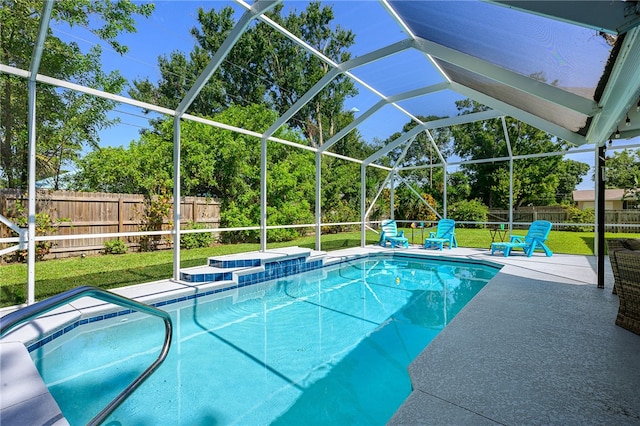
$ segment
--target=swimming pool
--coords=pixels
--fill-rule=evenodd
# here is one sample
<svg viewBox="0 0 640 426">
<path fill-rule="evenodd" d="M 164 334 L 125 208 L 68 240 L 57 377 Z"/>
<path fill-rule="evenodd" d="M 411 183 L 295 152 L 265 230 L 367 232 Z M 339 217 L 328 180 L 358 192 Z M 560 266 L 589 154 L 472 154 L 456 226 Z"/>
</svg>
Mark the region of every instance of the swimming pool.
<svg viewBox="0 0 640 426">
<path fill-rule="evenodd" d="M 406 367 L 499 269 L 487 265 L 386 256 L 349 262 L 168 306 L 174 323 L 174 344 L 165 362 L 108 420 L 109 425 L 164 424 L 385 424 L 412 390 Z M 155 319 L 133 314 L 81 327 L 32 353 L 32 357 L 50 391 L 72 425 L 85 424 L 156 357 L 162 342 L 163 323 Z"/>
</svg>

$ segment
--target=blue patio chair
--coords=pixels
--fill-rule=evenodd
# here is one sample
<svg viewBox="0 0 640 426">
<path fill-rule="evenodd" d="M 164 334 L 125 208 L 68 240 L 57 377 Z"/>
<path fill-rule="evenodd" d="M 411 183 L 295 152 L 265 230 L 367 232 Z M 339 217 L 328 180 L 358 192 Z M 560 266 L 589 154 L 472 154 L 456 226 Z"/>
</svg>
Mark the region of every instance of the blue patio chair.
<svg viewBox="0 0 640 426">
<path fill-rule="evenodd" d="M 449 250 L 453 247 L 458 247 L 455 235 L 455 221 L 451 219 L 441 219 L 438 223 L 436 230 L 431 232 L 429 237 L 425 239 L 424 248 L 436 247 L 442 251 L 444 244 L 448 244 Z"/>
<path fill-rule="evenodd" d="M 379 245 L 386 247 L 386 243 L 389 242 L 392 248 L 395 248 L 398 244 L 408 249 L 408 239 L 404 235 L 404 231 L 399 231 L 398 233 L 396 221 L 390 219 L 382 222 L 381 227 L 381 232 L 380 236 Z"/>
<path fill-rule="evenodd" d="M 551 222 L 543 220 L 533 221 L 526 236 L 520 236 L 512 235 L 509 242 L 495 242 L 491 244 L 491 254 L 493 255 L 495 251 L 501 251 L 504 253 L 504 257 L 508 257 L 512 249 L 522 249 L 527 257 L 531 257 L 534 251 L 537 249 L 543 250 L 548 257 L 552 256 L 552 252 L 545 244 L 552 227 Z"/>
</svg>

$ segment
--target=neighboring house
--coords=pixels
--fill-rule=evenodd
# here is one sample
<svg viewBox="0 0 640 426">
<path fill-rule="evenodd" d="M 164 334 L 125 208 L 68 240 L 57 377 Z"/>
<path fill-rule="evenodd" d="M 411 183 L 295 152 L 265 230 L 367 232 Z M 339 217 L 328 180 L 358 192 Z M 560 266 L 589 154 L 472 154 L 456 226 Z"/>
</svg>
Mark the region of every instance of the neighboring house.
<svg viewBox="0 0 640 426">
<path fill-rule="evenodd" d="M 624 193 L 624 189 L 605 189 L 605 210 L 624 210 L 638 207 L 638 201 L 631 196 L 627 196 L 627 198 L 623 200 Z M 595 190 L 575 190 L 573 193 L 573 199 L 578 209 L 583 210 L 589 208 L 595 209 Z"/>
</svg>

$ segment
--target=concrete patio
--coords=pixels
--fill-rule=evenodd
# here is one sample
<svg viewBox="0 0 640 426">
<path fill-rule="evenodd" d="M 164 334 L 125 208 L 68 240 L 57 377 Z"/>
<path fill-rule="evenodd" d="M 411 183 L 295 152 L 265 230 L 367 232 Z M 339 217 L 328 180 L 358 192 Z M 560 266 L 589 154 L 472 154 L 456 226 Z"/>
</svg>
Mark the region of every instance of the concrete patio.
<svg viewBox="0 0 640 426">
<path fill-rule="evenodd" d="M 450 251 L 445 249 L 441 254 L 496 261 L 505 265 L 501 271 L 437 337 L 409 367 L 414 391 L 389 422 L 390 425 L 495 424 L 515 425 L 530 424 L 586 425 L 591 424 L 622 425 L 640 425 L 640 336 L 614 325 L 619 299 L 611 293 L 613 280 L 608 259 L 604 290 L 596 288 L 596 257 L 557 255 L 549 258 L 539 253 L 528 259 L 522 256 L 501 257 L 491 256 L 486 250 L 458 249 Z"/>
</svg>

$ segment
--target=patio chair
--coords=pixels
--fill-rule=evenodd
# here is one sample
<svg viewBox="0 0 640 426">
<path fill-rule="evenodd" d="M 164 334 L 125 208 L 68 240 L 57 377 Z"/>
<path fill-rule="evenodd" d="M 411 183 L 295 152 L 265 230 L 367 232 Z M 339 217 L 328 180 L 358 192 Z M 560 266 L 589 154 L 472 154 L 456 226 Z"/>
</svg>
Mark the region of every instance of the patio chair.
<svg viewBox="0 0 640 426">
<path fill-rule="evenodd" d="M 449 250 L 453 247 L 457 247 L 457 241 L 455 235 L 455 221 L 451 219 L 441 219 L 438 223 L 437 228 L 435 232 L 430 232 L 430 236 L 424 240 L 424 248 L 436 247 L 443 251 L 444 244 L 448 244 Z"/>
<path fill-rule="evenodd" d="M 615 289 L 617 292 L 619 300 L 619 307 L 616 319 L 614 324 L 640 335 L 640 240 L 626 240 L 624 243 L 628 248 L 609 251 L 609 254 L 615 279 Z M 629 245 L 627 241 L 628 241 L 635 245 Z M 611 239 L 606 241 L 610 243 Z"/>
<path fill-rule="evenodd" d="M 408 249 L 408 239 L 404 235 L 404 231 L 398 231 L 396 221 L 390 219 L 382 222 L 381 227 L 381 232 L 380 236 L 379 245 L 386 247 L 386 243 L 389 242 L 392 248 L 395 248 L 398 244 Z"/>
<path fill-rule="evenodd" d="M 544 243 L 547 239 L 552 227 L 551 222 L 543 220 L 537 220 L 532 223 L 526 236 L 522 236 L 512 235 L 509 242 L 493 242 L 491 245 L 491 254 L 493 255 L 495 251 L 501 251 L 504 253 L 504 257 L 508 257 L 513 249 L 522 249 L 527 257 L 531 257 L 533 253 L 536 249 L 540 249 L 544 251 L 547 257 L 552 256 L 552 252 Z"/>
</svg>

